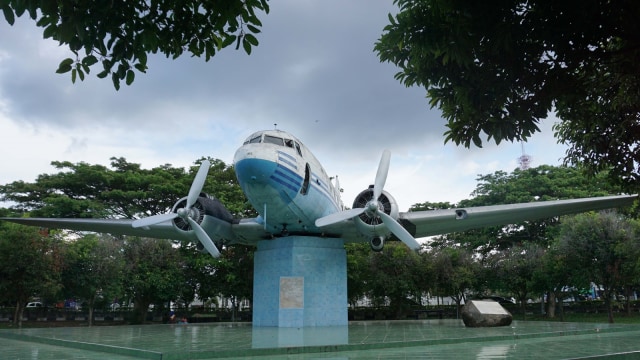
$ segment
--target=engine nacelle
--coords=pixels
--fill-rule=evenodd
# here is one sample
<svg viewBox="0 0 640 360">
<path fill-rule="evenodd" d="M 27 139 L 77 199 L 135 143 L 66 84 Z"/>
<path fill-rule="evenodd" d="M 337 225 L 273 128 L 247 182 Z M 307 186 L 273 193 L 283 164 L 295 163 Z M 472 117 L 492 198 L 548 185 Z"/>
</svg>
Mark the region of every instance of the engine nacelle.
<svg viewBox="0 0 640 360">
<path fill-rule="evenodd" d="M 201 193 L 195 204 L 191 208 L 189 216 L 192 219 L 205 229 L 215 227 L 217 233 L 223 234 L 225 231 L 230 229 L 230 225 L 233 221 L 233 217 L 229 211 L 224 207 L 220 201 L 204 193 Z M 181 231 L 192 232 L 191 225 L 181 217 L 176 217 L 173 221 L 174 226 Z M 186 207 L 187 197 L 184 197 L 176 202 L 171 212 L 177 213 L 179 209 Z M 224 238 L 211 238 L 219 249 L 223 242 Z M 199 242 L 198 245 L 198 250 L 205 253 L 207 252 Z M 218 220 L 213 222 L 211 218 Z"/>
<path fill-rule="evenodd" d="M 375 237 L 370 240 L 370 245 L 371 249 L 375 252 L 381 252 L 384 246 L 384 237 Z"/>
<path fill-rule="evenodd" d="M 381 250 L 384 243 L 384 239 L 391 233 L 383 223 L 381 218 L 376 215 L 372 216 L 370 212 L 365 212 L 354 218 L 355 225 L 360 233 L 365 237 L 370 239 L 371 246 L 373 250 L 377 251 Z M 379 210 L 396 219 L 398 218 L 399 212 L 396 200 L 386 191 L 382 191 L 377 202 Z M 371 186 L 357 195 L 353 203 L 352 208 L 365 208 L 373 200 L 373 186 Z M 377 246 L 374 247 L 373 242 L 376 238 L 380 238 L 381 240 L 378 250 L 376 250 Z"/>
</svg>

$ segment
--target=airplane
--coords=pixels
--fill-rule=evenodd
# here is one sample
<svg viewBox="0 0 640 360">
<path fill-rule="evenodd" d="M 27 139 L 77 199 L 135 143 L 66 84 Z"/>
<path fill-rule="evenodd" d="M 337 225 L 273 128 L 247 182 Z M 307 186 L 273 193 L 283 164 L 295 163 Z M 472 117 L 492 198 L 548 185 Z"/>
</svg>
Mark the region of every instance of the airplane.
<svg viewBox="0 0 640 360">
<path fill-rule="evenodd" d="M 338 178 L 328 176 L 318 160 L 302 142 L 292 135 L 279 129 L 254 132 L 234 154 L 234 165 L 237 178 L 244 193 L 259 215 L 254 218 L 234 218 L 218 199 L 202 192 L 210 165 L 206 160 L 202 162 L 187 196 L 178 200 L 169 213 L 138 219 L 11 218 L 4 217 L 0 219 L 25 225 L 176 240 L 184 240 L 198 243 L 201 250 L 218 257 L 222 246 L 237 244 L 255 245 L 260 241 L 286 236 L 305 236 L 341 238 L 346 242 L 368 242 L 373 251 L 382 251 L 385 241 L 395 237 L 415 251 L 422 245 L 415 239 L 495 225 L 503 225 L 581 212 L 627 206 L 635 201 L 637 195 L 620 195 L 575 199 L 411 212 L 400 212 L 393 196 L 384 189 L 390 165 L 390 151 L 384 150 L 379 164 L 374 183 L 357 195 L 350 210 L 342 203 Z"/>
</svg>

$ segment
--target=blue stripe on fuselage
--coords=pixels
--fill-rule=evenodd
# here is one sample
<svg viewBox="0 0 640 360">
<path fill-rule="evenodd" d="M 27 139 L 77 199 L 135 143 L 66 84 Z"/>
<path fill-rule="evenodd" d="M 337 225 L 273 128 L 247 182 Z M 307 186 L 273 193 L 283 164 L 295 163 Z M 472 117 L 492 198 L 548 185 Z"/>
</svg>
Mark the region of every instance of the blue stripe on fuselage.
<svg viewBox="0 0 640 360">
<path fill-rule="evenodd" d="M 296 174 L 291 173 L 291 171 L 279 164 L 277 170 L 269 177 L 273 180 L 279 183 L 297 193 L 300 189 L 301 177 Z M 290 175 L 294 175 L 293 177 Z"/>
<path fill-rule="evenodd" d="M 236 172 L 239 182 L 245 191 L 250 193 L 250 189 L 253 183 L 263 183 L 267 180 L 274 182 L 274 187 L 281 187 L 282 191 L 286 193 L 290 200 L 296 196 L 301 187 L 302 181 L 302 177 L 282 164 L 278 164 L 272 161 L 262 159 L 248 158 L 238 162 L 236 165 Z"/>
<path fill-rule="evenodd" d="M 288 168 L 283 164 L 277 164 L 272 161 L 262 159 L 250 158 L 245 158 L 235 164 L 236 174 L 242 188 L 257 210 L 261 211 L 264 203 L 269 201 L 264 196 L 273 196 L 276 194 L 268 195 L 268 193 L 261 194 L 263 186 L 270 187 L 279 192 L 278 198 L 285 203 L 289 203 L 294 198 L 298 199 L 299 205 L 306 204 L 313 204 L 319 201 L 322 203 L 329 202 L 326 206 L 318 204 L 313 206 L 314 209 L 326 209 L 315 216 L 323 216 L 340 209 L 336 199 L 330 195 L 328 184 L 320 179 L 314 171 L 310 185 L 310 189 L 307 195 L 301 196 L 299 192 L 303 178 Z M 271 221 L 275 220 L 269 217 Z"/>
</svg>

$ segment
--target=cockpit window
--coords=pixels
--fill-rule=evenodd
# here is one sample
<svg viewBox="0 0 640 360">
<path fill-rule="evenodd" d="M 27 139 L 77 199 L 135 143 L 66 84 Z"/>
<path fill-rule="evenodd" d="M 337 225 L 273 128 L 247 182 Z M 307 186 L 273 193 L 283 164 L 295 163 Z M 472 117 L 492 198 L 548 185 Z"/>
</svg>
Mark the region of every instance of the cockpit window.
<svg viewBox="0 0 640 360">
<path fill-rule="evenodd" d="M 256 136 L 249 139 L 244 142 L 244 145 L 251 143 L 266 143 L 273 144 L 281 146 L 285 146 L 296 150 L 299 155 L 302 156 L 301 146 L 297 141 L 293 140 L 265 134 L 260 134 Z"/>
<path fill-rule="evenodd" d="M 284 146 L 284 142 L 283 138 L 271 136 L 269 135 L 265 135 L 264 138 L 264 143 L 268 143 Z"/>
</svg>

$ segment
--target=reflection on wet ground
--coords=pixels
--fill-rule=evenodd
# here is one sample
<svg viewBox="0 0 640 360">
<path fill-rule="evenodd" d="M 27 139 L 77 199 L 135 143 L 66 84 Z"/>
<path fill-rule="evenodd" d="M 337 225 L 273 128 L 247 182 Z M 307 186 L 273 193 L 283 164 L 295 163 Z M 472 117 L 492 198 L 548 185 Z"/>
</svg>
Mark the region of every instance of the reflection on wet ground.
<svg viewBox="0 0 640 360">
<path fill-rule="evenodd" d="M 455 358 L 482 359 L 560 359 L 599 356 L 640 357 L 640 326 L 634 325 L 513 321 L 512 326 L 495 328 L 468 328 L 459 320 L 424 320 L 415 321 L 352 322 L 349 326 L 339 327 L 293 328 L 253 328 L 250 323 L 223 323 L 171 325 L 112 326 L 26 329 L 0 331 L 1 357 L 9 359 L 103 359 L 108 352 L 110 359 L 211 359 L 218 358 L 235 359 L 258 356 L 262 359 L 435 359 Z"/>
</svg>

